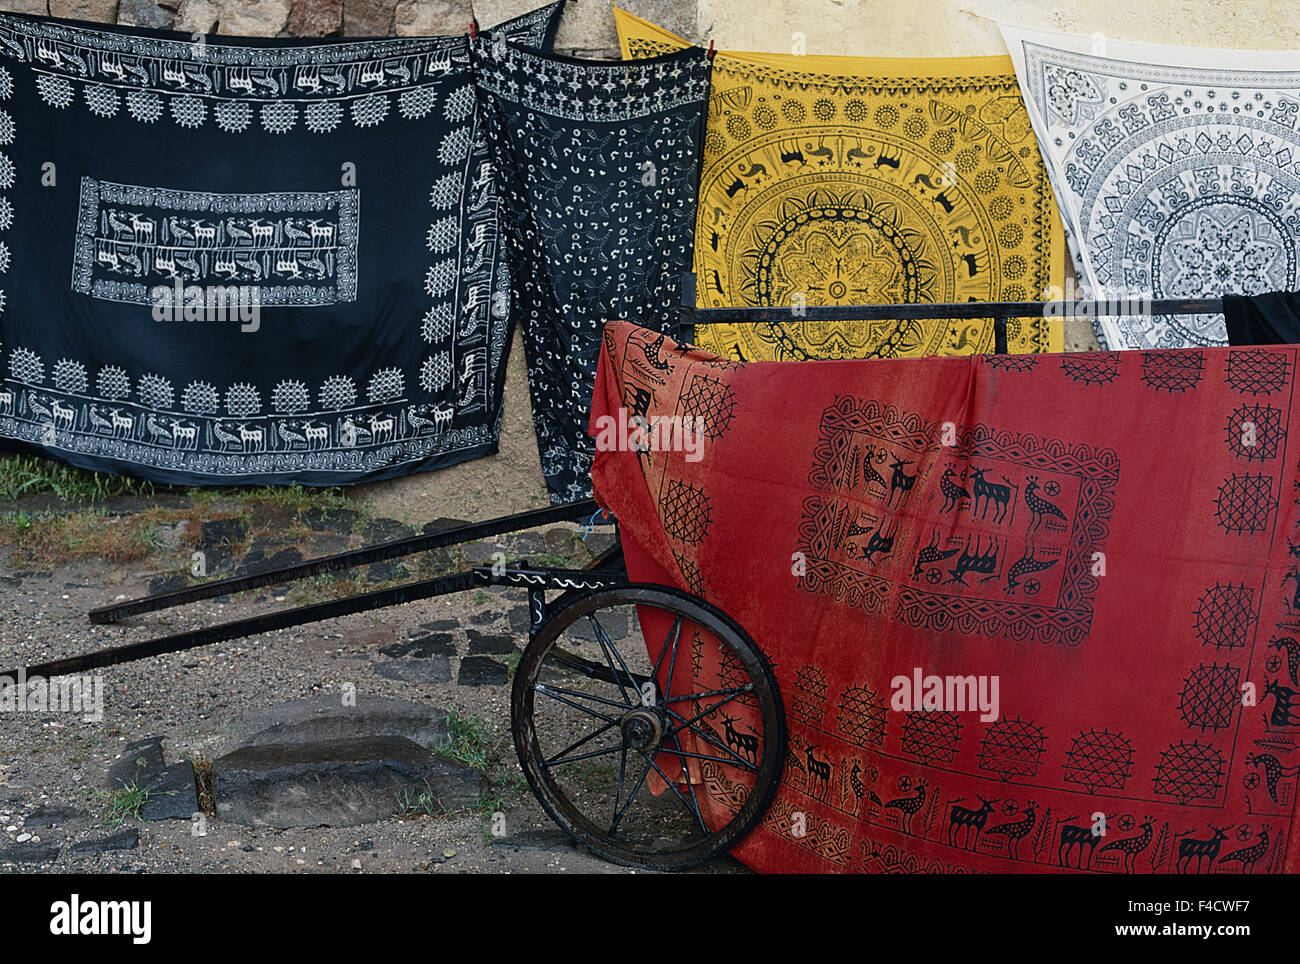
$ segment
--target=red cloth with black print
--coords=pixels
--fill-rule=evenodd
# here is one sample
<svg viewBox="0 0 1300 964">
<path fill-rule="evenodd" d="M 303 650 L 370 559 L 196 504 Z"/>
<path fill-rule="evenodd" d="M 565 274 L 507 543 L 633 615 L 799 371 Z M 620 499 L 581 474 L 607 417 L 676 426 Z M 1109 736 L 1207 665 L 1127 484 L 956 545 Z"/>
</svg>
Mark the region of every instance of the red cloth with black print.
<svg viewBox="0 0 1300 964">
<path fill-rule="evenodd" d="M 1292 347 L 891 360 L 737 364 L 620 322 L 607 327 L 593 401 L 592 434 L 602 415 L 692 416 L 702 420 L 701 451 L 600 451 L 592 471 L 597 498 L 618 517 L 632 580 L 668 583 L 701 595 L 738 621 L 773 661 L 789 721 L 789 757 L 777 796 L 761 823 L 734 852 L 761 871 L 1038 871 L 1256 873 L 1300 870 L 1295 799 L 1300 763 L 1300 560 L 1296 377 L 1299 349 Z M 901 703 L 917 674 L 997 686 L 997 716 L 955 703 Z M 725 788 L 700 780 L 711 813 L 736 804 Z"/>
</svg>

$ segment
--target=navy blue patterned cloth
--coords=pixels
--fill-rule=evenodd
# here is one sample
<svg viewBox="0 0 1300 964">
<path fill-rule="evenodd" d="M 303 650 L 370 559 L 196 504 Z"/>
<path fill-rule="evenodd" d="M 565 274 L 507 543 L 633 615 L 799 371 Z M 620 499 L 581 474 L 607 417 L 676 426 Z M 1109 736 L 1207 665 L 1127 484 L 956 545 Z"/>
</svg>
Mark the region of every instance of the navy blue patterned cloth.
<svg viewBox="0 0 1300 964">
<path fill-rule="evenodd" d="M 1300 344 L 1300 292 L 1270 292 L 1252 296 L 1225 294 L 1222 299 L 1229 344 L 1235 346 L 1288 344 Z"/>
<path fill-rule="evenodd" d="M 471 47 L 493 156 L 498 166 L 514 289 L 512 303 L 524 327 L 532 406 L 542 466 L 552 503 L 590 496 L 593 447 L 587 428 L 601 331 L 606 320 L 629 319 L 656 331 L 674 334 L 679 319 L 682 281 L 692 262 L 698 171 L 709 85 L 707 52 L 694 46 L 656 58 L 626 62 L 591 62 L 541 54 L 482 37 Z"/>
<path fill-rule="evenodd" d="M 297 40 L 209 37 L 2 15 L 0 36 L 0 439 L 83 466 L 178 484 L 350 483 L 442 467 L 496 451 L 509 332 L 509 276 L 499 241 L 499 203 L 465 37 Z M 502 34 L 534 47 L 550 44 L 562 5 L 554 4 L 500 27 Z"/>
</svg>

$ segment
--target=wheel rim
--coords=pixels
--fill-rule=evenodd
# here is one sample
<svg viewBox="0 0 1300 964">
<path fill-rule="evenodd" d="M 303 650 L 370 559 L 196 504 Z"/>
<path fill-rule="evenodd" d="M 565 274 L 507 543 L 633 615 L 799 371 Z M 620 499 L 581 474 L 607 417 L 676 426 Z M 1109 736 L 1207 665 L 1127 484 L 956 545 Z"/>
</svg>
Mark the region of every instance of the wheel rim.
<svg viewBox="0 0 1300 964">
<path fill-rule="evenodd" d="M 671 870 L 697 863 L 737 843 L 767 807 L 780 774 L 785 744 L 784 722 L 776 686 L 766 661 L 739 626 L 699 598 L 665 587 L 631 585 L 584 595 L 553 615 L 527 649 L 516 673 L 513 697 L 514 735 L 520 762 L 541 804 L 559 825 L 601 856 L 629 865 Z"/>
</svg>

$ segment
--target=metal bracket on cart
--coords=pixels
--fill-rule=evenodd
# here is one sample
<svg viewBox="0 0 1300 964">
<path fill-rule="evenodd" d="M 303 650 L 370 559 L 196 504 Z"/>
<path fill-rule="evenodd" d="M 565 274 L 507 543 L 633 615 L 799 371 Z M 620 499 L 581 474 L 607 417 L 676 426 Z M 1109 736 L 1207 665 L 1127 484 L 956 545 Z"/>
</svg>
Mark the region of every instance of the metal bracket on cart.
<svg viewBox="0 0 1300 964">
<path fill-rule="evenodd" d="M 588 569 L 529 568 L 527 559 L 512 567 L 475 566 L 472 570 L 476 584 L 519 587 L 527 590 L 529 610 L 529 639 L 533 639 L 541 627 L 553 613 L 564 607 L 578 594 L 627 584 L 628 578 L 621 564 L 621 551 L 617 551 L 617 566 L 603 567 L 599 559 Z M 545 593 L 558 590 L 562 594 L 548 603 Z"/>
</svg>

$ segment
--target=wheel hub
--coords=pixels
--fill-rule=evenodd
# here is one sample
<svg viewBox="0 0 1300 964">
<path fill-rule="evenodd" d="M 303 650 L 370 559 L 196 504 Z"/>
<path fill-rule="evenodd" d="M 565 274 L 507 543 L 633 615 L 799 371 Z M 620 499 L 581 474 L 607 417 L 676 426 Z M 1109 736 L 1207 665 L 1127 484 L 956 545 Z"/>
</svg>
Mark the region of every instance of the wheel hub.
<svg viewBox="0 0 1300 964">
<path fill-rule="evenodd" d="M 654 711 L 644 708 L 636 708 L 625 714 L 620 722 L 620 726 L 624 745 L 633 749 L 644 749 L 657 746 L 662 738 L 662 723 L 658 715 Z"/>
</svg>

